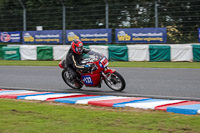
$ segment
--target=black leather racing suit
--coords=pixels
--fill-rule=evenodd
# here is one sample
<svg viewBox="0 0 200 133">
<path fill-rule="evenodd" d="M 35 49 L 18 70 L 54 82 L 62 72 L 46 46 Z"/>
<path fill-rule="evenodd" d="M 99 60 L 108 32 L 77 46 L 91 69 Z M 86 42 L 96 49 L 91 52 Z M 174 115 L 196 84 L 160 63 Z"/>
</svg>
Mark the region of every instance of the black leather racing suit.
<svg viewBox="0 0 200 133">
<path fill-rule="evenodd" d="M 68 67 L 69 71 L 73 77 L 73 79 L 76 79 L 77 75 L 78 77 L 76 70 L 86 70 L 90 69 L 90 68 L 82 66 L 81 64 L 82 54 L 81 55 L 75 54 L 71 48 L 70 49 L 67 54 L 66 57 L 66 66 Z M 83 52 L 81 53 L 86 53 L 90 51 L 91 50 L 87 49 L 83 48 Z"/>
</svg>

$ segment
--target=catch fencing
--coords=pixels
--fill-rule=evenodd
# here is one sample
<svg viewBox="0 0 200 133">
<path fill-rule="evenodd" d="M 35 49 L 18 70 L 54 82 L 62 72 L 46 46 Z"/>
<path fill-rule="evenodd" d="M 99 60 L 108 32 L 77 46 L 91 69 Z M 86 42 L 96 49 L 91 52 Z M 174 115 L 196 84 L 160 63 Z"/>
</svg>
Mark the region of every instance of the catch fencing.
<svg viewBox="0 0 200 133">
<path fill-rule="evenodd" d="M 118 28 L 138 28 L 167 27 L 167 43 L 173 44 L 180 43 L 198 43 L 198 32 L 197 30 L 200 26 L 200 0 L 171 0 L 167 1 L 159 0 L 122 0 L 81 0 L 79 1 L 71 0 L 2 0 L 0 3 L 0 32 L 19 31 L 29 31 L 36 30 L 36 26 L 42 26 L 44 30 L 59 30 L 84 29 L 92 29 L 111 28 L 113 32 L 112 42 L 114 43 L 114 30 Z"/>
</svg>

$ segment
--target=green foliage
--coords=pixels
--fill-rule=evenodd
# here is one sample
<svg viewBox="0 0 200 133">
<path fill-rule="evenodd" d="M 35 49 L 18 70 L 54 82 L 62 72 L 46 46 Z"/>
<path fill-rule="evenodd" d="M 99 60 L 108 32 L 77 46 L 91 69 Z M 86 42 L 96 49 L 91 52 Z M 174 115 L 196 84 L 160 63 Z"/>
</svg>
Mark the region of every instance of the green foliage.
<svg viewBox="0 0 200 133">
<path fill-rule="evenodd" d="M 167 27 L 168 31 L 168 43 L 184 43 L 192 41 L 193 42 L 197 42 L 198 35 L 197 30 L 200 26 L 199 21 L 200 23 L 200 17 L 199 19 L 200 14 L 199 9 L 199 1 L 191 1 L 193 0 L 183 1 L 179 0 L 177 1 L 171 0 L 167 2 L 159 5 L 159 19 L 160 25 L 164 27 L 164 26 Z"/>
</svg>

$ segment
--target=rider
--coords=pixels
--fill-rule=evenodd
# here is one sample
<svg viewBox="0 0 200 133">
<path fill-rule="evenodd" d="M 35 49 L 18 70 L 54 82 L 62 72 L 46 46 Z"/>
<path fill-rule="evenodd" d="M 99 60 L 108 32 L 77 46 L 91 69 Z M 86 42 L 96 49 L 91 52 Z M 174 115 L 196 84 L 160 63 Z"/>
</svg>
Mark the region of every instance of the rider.
<svg viewBox="0 0 200 133">
<path fill-rule="evenodd" d="M 91 50 L 83 48 L 83 43 L 78 39 L 74 39 L 71 44 L 71 47 L 68 52 L 66 56 L 66 64 L 68 68 L 69 72 L 70 73 L 72 77 L 70 77 L 74 80 L 71 82 L 74 82 L 76 86 L 78 85 L 79 81 L 77 78 L 81 78 L 78 76 L 80 76 L 77 72 L 77 70 L 90 71 L 91 69 L 91 67 L 81 65 L 82 54 L 85 53 L 89 52 Z"/>
</svg>

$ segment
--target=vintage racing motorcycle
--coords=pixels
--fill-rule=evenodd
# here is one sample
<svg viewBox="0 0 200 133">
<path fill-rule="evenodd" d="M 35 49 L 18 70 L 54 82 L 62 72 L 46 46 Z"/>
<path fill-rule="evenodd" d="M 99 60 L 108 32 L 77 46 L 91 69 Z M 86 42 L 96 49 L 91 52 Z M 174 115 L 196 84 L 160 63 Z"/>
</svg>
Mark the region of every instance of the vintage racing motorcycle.
<svg viewBox="0 0 200 133">
<path fill-rule="evenodd" d="M 97 51 L 93 50 L 90 50 L 88 53 L 83 55 L 83 57 L 82 62 L 81 60 L 82 65 L 87 65 L 92 68 L 90 72 L 76 71 L 81 75 L 76 79 L 80 81 L 79 84 L 80 82 L 79 86 L 76 86 L 74 82 L 72 82 L 73 79 L 71 78 L 70 73 L 67 68 L 68 67 L 64 67 L 64 64 L 65 60 L 60 61 L 59 66 L 60 68 L 64 69 L 62 72 L 62 77 L 65 83 L 69 86 L 74 89 L 79 89 L 83 87 L 84 85 L 87 87 L 97 87 L 101 88 L 102 80 L 104 80 L 105 84 L 111 89 L 115 91 L 121 91 L 125 89 L 126 84 L 124 78 L 114 69 L 110 69 L 108 66 L 109 63 L 107 57 Z"/>
</svg>

